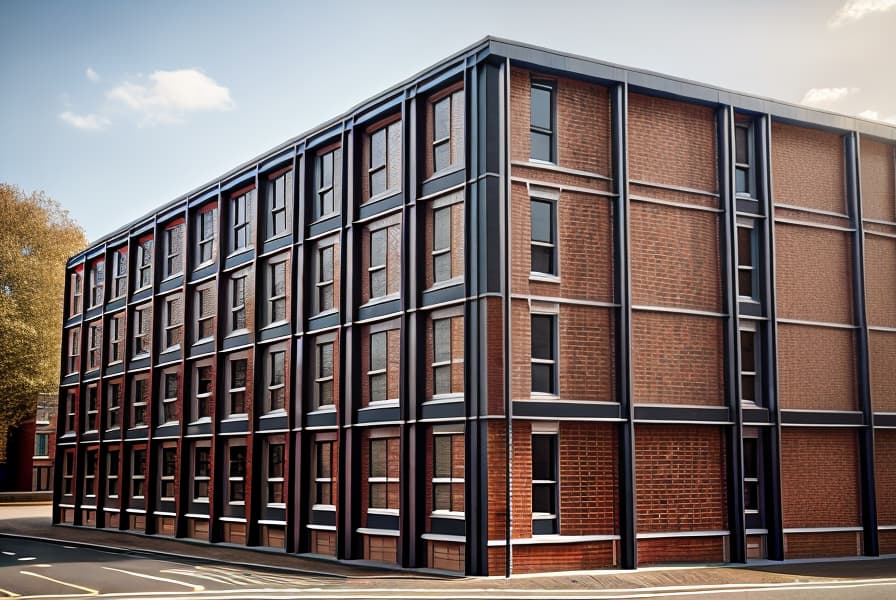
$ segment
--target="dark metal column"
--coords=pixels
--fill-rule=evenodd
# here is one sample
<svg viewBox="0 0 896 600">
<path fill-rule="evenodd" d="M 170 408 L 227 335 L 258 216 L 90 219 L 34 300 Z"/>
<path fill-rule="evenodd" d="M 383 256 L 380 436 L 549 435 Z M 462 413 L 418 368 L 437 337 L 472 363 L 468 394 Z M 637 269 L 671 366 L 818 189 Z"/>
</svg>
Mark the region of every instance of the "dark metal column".
<svg viewBox="0 0 896 600">
<path fill-rule="evenodd" d="M 734 250 L 736 235 L 736 205 L 735 192 L 732 180 L 732 134 L 734 130 L 734 114 L 731 106 L 721 106 L 716 110 L 719 202 L 722 210 L 719 230 L 720 239 L 723 310 L 728 316 L 725 320 L 724 349 L 725 395 L 732 425 L 726 428 L 727 505 L 728 513 L 730 561 L 735 562 L 746 562 L 742 444 L 742 416 L 740 400 L 739 314 L 738 310 L 737 261 Z"/>
<path fill-rule="evenodd" d="M 784 560 L 784 546 L 780 459 L 781 431 L 781 415 L 777 389 L 777 328 L 774 207 L 772 195 L 771 134 L 771 119 L 769 115 L 759 116 L 759 150 L 755 153 L 759 164 L 759 185 L 761 192 L 762 209 L 765 216 L 763 220 L 764 234 L 761 238 L 763 262 L 761 269 L 765 308 L 768 318 L 767 337 L 761 362 L 763 388 L 762 392 L 773 423 L 767 436 L 767 451 L 765 455 L 766 491 L 767 557 L 773 560 Z"/>
<path fill-rule="evenodd" d="M 614 86 L 611 91 L 612 118 L 613 182 L 617 199 L 614 212 L 614 302 L 618 305 L 615 347 L 617 380 L 617 400 L 620 404 L 620 413 L 624 421 L 619 428 L 618 454 L 619 546 L 619 566 L 628 569 L 637 568 L 637 521 L 636 514 L 634 413 L 632 397 L 631 341 L 632 321 L 630 246 L 630 210 L 627 143 L 628 139 L 628 83 L 621 83 Z"/>
<path fill-rule="evenodd" d="M 862 213 L 860 170 L 860 150 L 858 133 L 852 132 L 844 137 L 846 161 L 847 200 L 849 212 L 855 232 L 852 237 L 854 318 L 856 326 L 856 363 L 858 398 L 865 422 L 859 433 L 861 504 L 864 551 L 865 556 L 879 556 L 879 547 L 875 484 L 873 410 L 871 398 L 869 360 L 869 339 L 865 298 L 864 239 Z"/>
</svg>

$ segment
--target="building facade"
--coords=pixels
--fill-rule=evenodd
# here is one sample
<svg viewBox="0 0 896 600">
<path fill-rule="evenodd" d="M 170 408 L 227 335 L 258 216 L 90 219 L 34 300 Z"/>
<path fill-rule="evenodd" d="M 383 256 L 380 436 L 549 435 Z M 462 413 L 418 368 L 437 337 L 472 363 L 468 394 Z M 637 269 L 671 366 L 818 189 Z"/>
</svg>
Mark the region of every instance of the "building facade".
<svg viewBox="0 0 896 600">
<path fill-rule="evenodd" d="M 889 296 L 896 287 L 896 128 L 491 38 L 487 39 L 103 238 L 68 263 L 54 502 L 54 522 L 255 546 L 287 552 L 485 574 L 621 567 L 672 561 L 744 561 L 753 558 L 872 556 L 896 551 L 896 311 Z"/>
</svg>

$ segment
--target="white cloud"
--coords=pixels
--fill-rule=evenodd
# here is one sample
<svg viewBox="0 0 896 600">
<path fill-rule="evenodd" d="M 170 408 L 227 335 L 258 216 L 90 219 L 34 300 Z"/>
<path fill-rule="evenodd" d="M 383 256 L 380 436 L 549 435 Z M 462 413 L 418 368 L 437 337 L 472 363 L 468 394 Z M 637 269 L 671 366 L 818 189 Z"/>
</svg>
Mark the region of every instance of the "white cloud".
<svg viewBox="0 0 896 600">
<path fill-rule="evenodd" d="M 191 112 L 215 110 L 230 110 L 235 106 L 228 89 L 196 69 L 183 69 L 171 71 L 155 71 L 147 78 L 141 77 L 124 82 L 106 92 L 107 98 L 140 115 L 139 126 L 150 126 L 163 123 L 171 123 L 181 121 L 185 113 Z"/>
<path fill-rule="evenodd" d="M 853 88 L 839 87 L 837 88 L 812 88 L 807 91 L 800 102 L 809 105 L 820 105 L 833 103 L 849 95 L 858 92 L 859 88 Z"/>
<path fill-rule="evenodd" d="M 92 67 L 88 66 L 85 72 L 86 77 L 89 81 L 93 82 L 97 82 L 101 79 L 99 75 Z"/>
<path fill-rule="evenodd" d="M 75 128 L 85 130 L 102 130 L 111 123 L 108 119 L 100 115 L 94 114 L 79 115 L 66 110 L 58 115 L 60 119 Z"/>
<path fill-rule="evenodd" d="M 896 125 L 896 115 L 893 115 L 886 118 L 882 118 L 879 112 L 874 110 L 869 109 L 857 114 L 858 117 L 865 119 L 879 121 L 887 123 Z"/>
<path fill-rule="evenodd" d="M 871 14 L 885 12 L 896 7 L 896 0 L 847 0 L 837 11 L 832 17 L 828 24 L 829 27 L 836 28 L 848 23 L 858 21 Z"/>
</svg>

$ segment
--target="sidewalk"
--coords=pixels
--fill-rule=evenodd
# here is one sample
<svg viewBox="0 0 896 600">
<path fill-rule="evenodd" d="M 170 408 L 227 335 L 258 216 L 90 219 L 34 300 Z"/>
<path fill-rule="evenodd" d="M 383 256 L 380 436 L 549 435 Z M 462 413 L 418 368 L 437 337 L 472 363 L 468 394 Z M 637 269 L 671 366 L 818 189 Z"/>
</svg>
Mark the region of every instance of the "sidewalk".
<svg viewBox="0 0 896 600">
<path fill-rule="evenodd" d="M 350 580 L 346 585 L 369 587 L 486 590 L 593 590 L 656 588 L 742 586 L 816 581 L 823 582 L 896 577 L 896 557 L 834 561 L 773 563 L 745 566 L 671 566 L 644 568 L 633 571 L 596 571 L 515 576 L 509 579 L 501 577 L 476 578 L 447 576 L 423 572 L 398 571 L 355 563 L 342 563 L 230 546 L 76 527 L 50 525 L 49 506 L 0 505 L 0 535 L 33 538 L 73 545 L 82 545 L 119 552 L 160 554 L 185 560 L 212 561 L 250 569 L 271 569 Z"/>
</svg>

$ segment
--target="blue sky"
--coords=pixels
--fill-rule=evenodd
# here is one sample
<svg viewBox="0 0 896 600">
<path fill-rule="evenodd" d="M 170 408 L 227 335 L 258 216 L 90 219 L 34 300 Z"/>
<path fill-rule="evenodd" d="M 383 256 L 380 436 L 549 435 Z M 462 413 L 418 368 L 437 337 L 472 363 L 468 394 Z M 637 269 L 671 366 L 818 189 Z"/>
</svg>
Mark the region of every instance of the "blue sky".
<svg viewBox="0 0 896 600">
<path fill-rule="evenodd" d="M 896 84 L 891 65 L 896 49 L 896 0 L 715 1 L 544 1 L 360 2 L 89 2 L 2 0 L 0 8 L 0 180 L 30 190 L 42 189 L 66 207 L 92 240 L 215 177 L 246 160 L 319 123 L 488 34 L 496 35 L 756 94 L 896 123 Z"/>
</svg>

